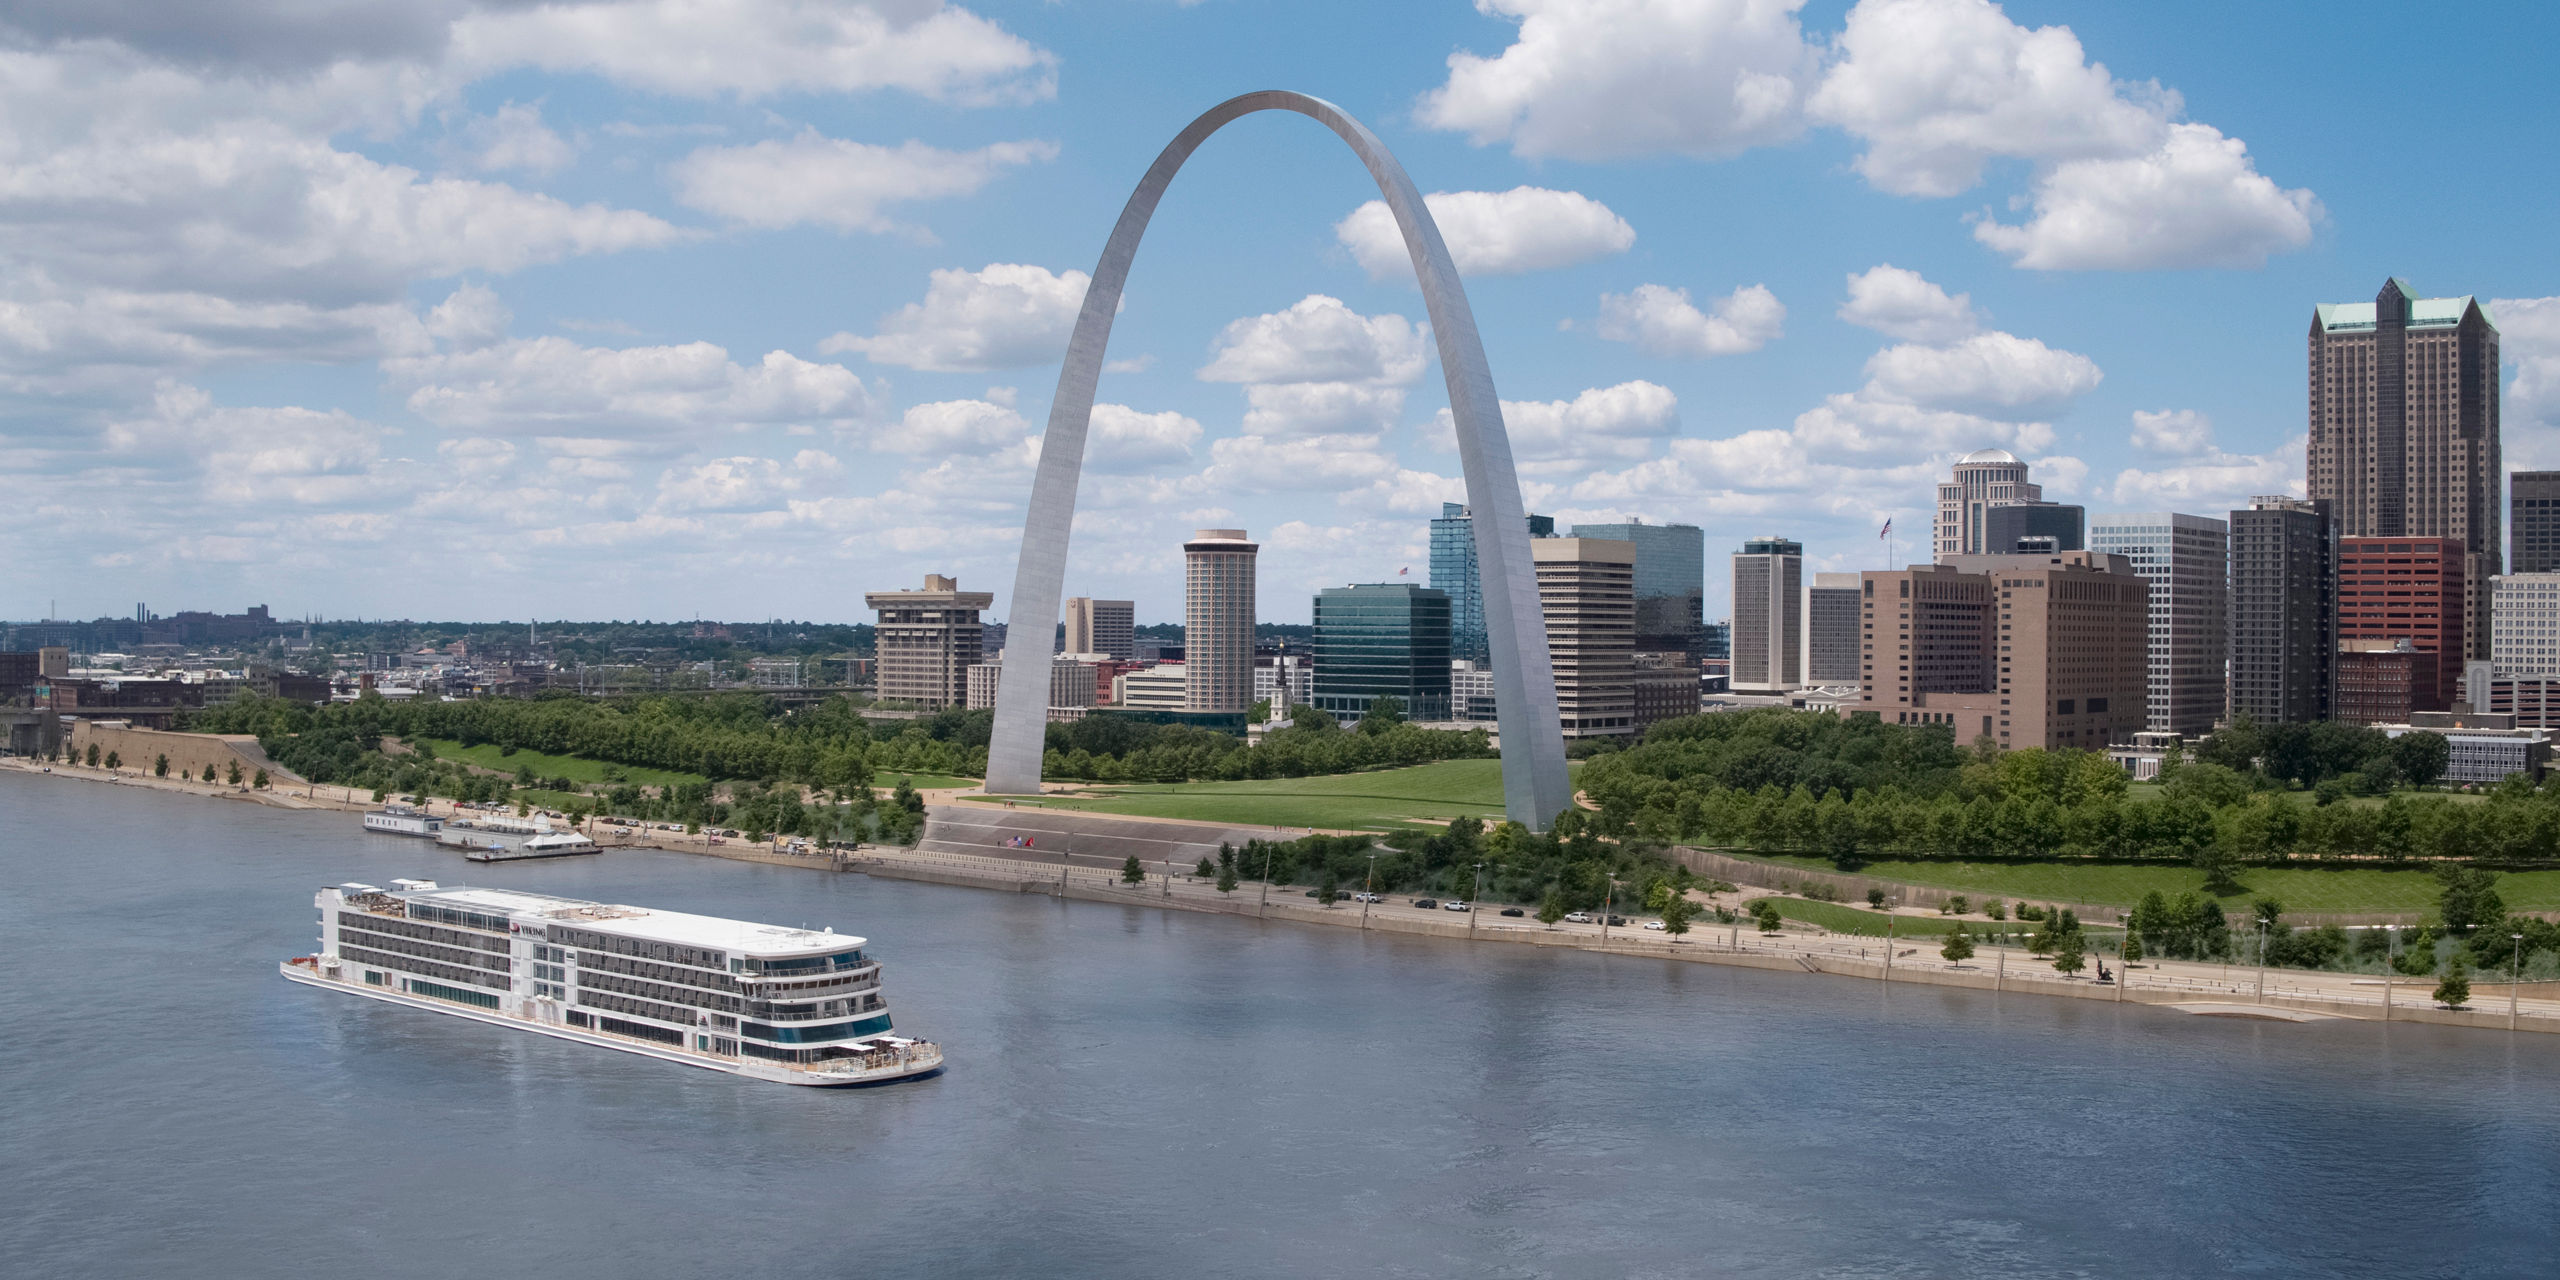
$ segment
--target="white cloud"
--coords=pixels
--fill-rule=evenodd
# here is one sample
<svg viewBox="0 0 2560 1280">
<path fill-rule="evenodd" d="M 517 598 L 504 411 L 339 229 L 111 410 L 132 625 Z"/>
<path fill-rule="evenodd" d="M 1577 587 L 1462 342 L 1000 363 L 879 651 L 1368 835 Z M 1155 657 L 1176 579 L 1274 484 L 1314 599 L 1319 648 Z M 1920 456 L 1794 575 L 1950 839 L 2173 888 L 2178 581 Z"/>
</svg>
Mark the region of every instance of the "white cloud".
<svg viewBox="0 0 2560 1280">
<path fill-rule="evenodd" d="M 1516 458 L 1542 472 L 1564 472 L 1602 460 L 1626 460 L 1648 456 L 1656 441 L 1678 434 L 1678 401 L 1673 391 L 1654 383 L 1640 380 L 1585 390 L 1570 401 L 1502 401 L 1500 410 Z M 1453 416 L 1445 408 L 1437 415 L 1435 434 L 1454 448 Z"/>
<path fill-rule="evenodd" d="M 2132 413 L 2133 429 L 2131 438 L 2136 447 L 2150 452 L 2171 455 L 2192 455 L 2206 452 L 2212 445 L 2212 425 L 2209 417 L 2197 410 L 2136 411 Z"/>
<path fill-rule="evenodd" d="M 1238 319 L 1226 326 L 1214 343 L 1211 361 L 1197 372 L 1201 380 L 1250 383 L 1349 382 L 1397 384 L 1412 382 L 1422 374 L 1427 356 L 1421 330 L 1399 315 L 1361 316 L 1332 296 L 1309 295 L 1285 311 Z"/>
<path fill-rule="evenodd" d="M 2022 225 L 2010 226 L 1985 217 L 1975 222 L 1975 237 L 2024 268 L 2052 270 L 2140 270 L 2173 268 L 2262 266 L 2268 256 L 2307 245 L 2324 210 L 2308 189 L 2284 190 L 2255 170 L 2243 143 L 2203 124 L 2179 124 L 2157 151 L 2138 156 L 2074 161 L 2059 166 L 2038 181 L 2032 196 L 2033 216 Z"/>
<path fill-rule="evenodd" d="M 1712 304 L 1712 313 L 1702 313 L 1691 301 L 1687 290 L 1645 283 L 1628 294 L 1602 294 L 1600 302 L 1599 335 L 1606 340 L 1628 342 L 1650 354 L 1671 357 L 1699 358 L 1755 352 L 1782 334 L 1786 309 L 1773 293 L 1760 284 L 1742 287 Z"/>
<path fill-rule="evenodd" d="M 2056 411 L 2097 386 L 2103 376 L 2097 365 L 2085 356 L 2048 347 L 2040 341 L 1995 331 L 1978 334 L 1945 347 L 1905 343 L 1879 352 L 1867 362 L 1871 392 L 1881 398 L 1936 409 L 1989 414 L 2031 415 Z"/>
<path fill-rule="evenodd" d="M 1628 250 L 1636 240 L 1633 227 L 1603 204 L 1576 192 L 1521 186 L 1505 192 L 1434 192 L 1424 202 L 1439 228 L 1456 267 L 1465 275 L 1506 275 L 1570 266 Z M 1386 203 L 1374 200 L 1361 205 L 1334 227 L 1337 238 L 1375 280 L 1411 279 L 1412 271 L 1403 238 Z"/>
<path fill-rule="evenodd" d="M 1131 474 L 1189 461 L 1204 431 L 1200 423 L 1173 410 L 1149 414 L 1121 404 L 1101 403 L 1093 407 L 1087 443 L 1087 468 L 1105 474 Z"/>
<path fill-rule="evenodd" d="M 1886 455 L 1936 454 L 1995 446 L 2026 453 L 2049 448 L 2055 437 L 2050 424 L 2040 421 L 2019 421 L 1944 408 L 1933 408 L 1883 396 L 1871 385 L 1858 391 L 1828 395 L 1821 404 L 1798 415 L 1792 425 L 1793 438 L 1803 447 L 1819 454 Z"/>
<path fill-rule="evenodd" d="M 1245 435 L 1219 439 L 1211 443 L 1211 463 L 1195 481 L 1200 492 L 1216 494 L 1322 491 L 1365 486 L 1398 473 L 1397 464 L 1382 451 L 1380 438 L 1374 435 L 1313 436 L 1290 439 Z"/>
<path fill-rule="evenodd" d="M 1429 127 L 1466 132 L 1479 145 L 1506 141 L 1517 156 L 1594 160 L 1654 153 L 1718 156 L 1789 137 L 1799 128 L 1798 101 L 1815 63 L 1794 14 L 1803 0 L 1477 0 L 1480 11 L 1520 20 L 1517 41 L 1494 58 L 1463 52 L 1450 55 L 1448 83 L 1424 95 L 1417 115 Z"/>
<path fill-rule="evenodd" d="M 1242 425 L 1245 433 L 1267 435 L 1326 434 L 1375 431 L 1392 425 L 1402 412 L 1406 394 L 1404 388 L 1345 382 L 1299 382 L 1249 385 L 1246 389 L 1249 408 Z"/>
<path fill-rule="evenodd" d="M 2303 492 L 2304 452 L 2308 437 L 2297 436 L 2277 451 L 2261 455 L 2233 455 L 2217 451 L 2178 465 L 2149 470 L 2130 468 L 2120 471 L 2111 490 L 2115 506 L 2128 510 L 2174 510 L 2209 515 L 2245 508 L 2248 499 L 2256 495 Z"/>
<path fill-rule="evenodd" d="M 591 430 L 661 432 L 788 424 L 853 427 L 870 414 L 873 399 L 859 377 L 839 365 L 812 363 L 776 350 L 751 367 L 732 363 L 724 349 L 708 342 L 622 349 L 585 347 L 560 337 L 509 340 L 474 350 L 386 360 L 383 368 L 392 381 L 414 387 L 407 397 L 408 408 L 438 425 L 517 435 L 572 435 Z"/>
<path fill-rule="evenodd" d="M 150 468 L 177 468 L 193 491 L 222 503 L 328 506 L 376 500 L 386 494 L 376 470 L 386 430 L 341 411 L 291 407 L 217 407 L 209 393 L 192 386 L 164 382 L 157 389 L 149 412 L 109 423 L 102 439 L 108 453 Z"/>
<path fill-rule="evenodd" d="M 520 170 L 540 175 L 555 172 L 575 161 L 578 149 L 544 123 L 539 105 L 508 102 L 490 116 L 472 119 L 462 132 L 471 147 L 471 164 L 484 171 Z"/>
<path fill-rule="evenodd" d="M 1057 145 L 1042 141 L 1003 142 L 970 151 L 949 151 L 914 141 L 890 147 L 825 137 L 810 128 L 787 140 L 768 140 L 741 147 L 705 147 L 692 152 L 669 168 L 678 202 L 740 225 L 769 229 L 808 224 L 848 231 L 890 231 L 901 227 L 882 212 L 887 205 L 973 194 L 1008 168 L 1055 158 Z"/>
<path fill-rule="evenodd" d="M 844 4 L 812 0 L 641 0 L 635 3 L 558 3 L 473 11 L 451 27 L 452 58 L 472 78 L 512 66 L 592 73 L 638 88 L 699 97 L 729 94 L 745 99 L 787 93 L 847 93 L 891 88 L 964 104 L 1027 102 L 1051 97 L 1055 89 L 1055 57 L 969 11 L 931 0 Z"/>
<path fill-rule="evenodd" d="M 2030 464 L 2032 473 L 2043 491 L 2055 498 L 2079 496 L 2083 491 L 2090 468 L 2085 460 L 2071 456 L 2054 455 L 2033 458 Z"/>
<path fill-rule="evenodd" d="M 1836 313 L 1841 320 L 1908 342 L 1941 345 L 1960 341 L 1978 332 L 1982 319 L 1972 306 L 1969 294 L 1948 295 L 1942 287 L 1909 270 L 1883 264 L 1847 278 L 1849 296 Z"/>
<path fill-rule="evenodd" d="M 982 400 L 967 399 L 914 405 L 906 410 L 898 427 L 883 430 L 874 438 L 877 447 L 894 452 L 938 456 L 987 454 L 1017 443 L 1028 433 L 1028 423 L 1014 409 Z"/>
<path fill-rule="evenodd" d="M 512 320 L 512 312 L 495 292 L 483 285 L 469 284 L 461 287 L 428 313 L 423 327 L 435 338 L 460 348 L 484 347 L 504 339 Z"/>
<path fill-rule="evenodd" d="M 874 337 L 837 333 L 820 344 L 822 353 L 859 351 L 875 362 L 933 371 L 983 371 L 1042 364 L 1061 359 L 1091 278 L 1080 270 L 1055 273 L 1034 265 L 995 263 L 975 272 L 953 269 L 933 270 L 925 299 L 882 318 Z"/>
<path fill-rule="evenodd" d="M 836 479 L 843 468 L 834 456 L 815 450 L 802 450 L 788 464 L 768 457 L 740 456 L 715 459 L 666 473 L 657 489 L 660 505 L 671 510 L 701 512 L 767 511 L 785 499 Z"/>
<path fill-rule="evenodd" d="M 2512 375 L 2501 405 L 2508 463 L 2529 466 L 2560 465 L 2560 443 L 2548 429 L 2560 426 L 2560 297 L 2526 299 L 2494 299 L 2488 306 L 2500 329 L 2502 361 Z"/>
</svg>

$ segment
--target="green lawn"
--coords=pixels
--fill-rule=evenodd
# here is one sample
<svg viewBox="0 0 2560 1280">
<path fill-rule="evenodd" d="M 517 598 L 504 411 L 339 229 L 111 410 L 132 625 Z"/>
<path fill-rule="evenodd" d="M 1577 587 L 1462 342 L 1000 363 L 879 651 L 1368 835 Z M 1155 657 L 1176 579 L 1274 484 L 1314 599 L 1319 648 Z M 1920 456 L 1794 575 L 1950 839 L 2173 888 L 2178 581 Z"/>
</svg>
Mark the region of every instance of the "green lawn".
<svg viewBox="0 0 2560 1280">
<path fill-rule="evenodd" d="M 562 776 L 584 783 L 605 781 L 607 769 L 618 769 L 627 781 L 650 786 L 667 786 L 708 781 L 703 776 L 691 773 L 625 765 L 619 766 L 591 759 L 520 749 L 505 755 L 500 747 L 491 743 L 467 747 L 455 740 L 425 739 L 419 740 L 432 746 L 437 756 L 511 774 L 528 765 L 545 780 Z"/>
<path fill-rule="evenodd" d="M 2169 896 L 2203 889 L 2204 875 L 2193 868 L 2164 864 L 2102 864 L 2049 862 L 1881 861 L 1864 864 L 1857 875 L 2013 900 L 2086 903 L 2130 906 L 2155 889 Z M 2437 899 L 2437 881 L 2422 869 L 2291 867 L 2243 867 L 2238 878 L 2246 891 L 2225 900 L 2234 903 L 2273 896 L 2289 912 L 2425 912 Z M 2501 874 L 2498 887 L 2509 909 L 2540 911 L 2560 909 L 2560 871 L 2540 870 Z M 1825 859 L 1736 854 L 1791 869 L 1833 870 Z"/>
<path fill-rule="evenodd" d="M 1412 819 L 1443 823 L 1466 814 L 1498 821 L 1504 811 L 1499 760 L 1446 761 L 1392 770 L 1307 778 L 1114 786 L 1103 796 L 1021 798 L 1018 803 L 1053 808 L 1252 825 L 1351 830 L 1386 830 L 1409 826 Z"/>
<path fill-rule="evenodd" d="M 903 779 L 919 790 L 954 788 L 973 788 L 980 785 L 981 779 L 933 773 L 905 773 L 894 771 L 876 771 L 873 781 L 875 788 L 883 792 L 893 789 Z"/>
<path fill-rule="evenodd" d="M 1885 914 L 1843 904 L 1779 897 L 1749 900 L 1746 909 L 1763 900 L 1774 902 L 1782 918 L 1815 925 L 1837 933 L 1882 937 L 1888 933 Z M 1942 937 L 1953 930 L 1956 922 L 1952 917 L 1924 917 L 1904 915 L 1893 918 L 1892 933 L 1898 937 Z M 2033 922 L 1967 920 L 1964 925 L 1979 938 L 1987 929 L 2020 933 L 2033 932 L 2038 926 Z M 2089 923 L 2083 930 L 2093 936 L 2108 931 Z"/>
</svg>

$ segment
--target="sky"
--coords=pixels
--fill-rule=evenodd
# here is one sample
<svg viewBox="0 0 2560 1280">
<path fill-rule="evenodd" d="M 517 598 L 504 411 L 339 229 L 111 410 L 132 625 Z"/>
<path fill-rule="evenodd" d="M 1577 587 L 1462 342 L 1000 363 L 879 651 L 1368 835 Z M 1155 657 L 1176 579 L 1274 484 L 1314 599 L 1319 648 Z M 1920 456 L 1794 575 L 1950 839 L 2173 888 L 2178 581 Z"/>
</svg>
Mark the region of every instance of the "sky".
<svg viewBox="0 0 2560 1280">
<path fill-rule="evenodd" d="M 1287 87 L 1331 99 L 1374 129 L 1428 194 L 1482 329 L 1529 509 L 1573 521 L 1691 522 L 1706 530 L 1709 617 L 1729 611 L 1727 555 L 1749 536 L 1796 537 L 1818 570 L 1871 569 L 1924 548 L 1937 482 L 1961 453 L 1998 446 L 2029 460 L 2048 498 L 2105 510 L 2227 511 L 2256 493 L 2301 492 L 2306 334 L 2316 302 L 2369 300 L 2388 276 L 2487 300 L 2503 331 L 2505 454 L 2511 468 L 2560 463 L 2560 278 L 2546 57 L 2560 31 L 2552 6 L 1719 0 L 1089 0 L 964 6 L 927 0 L 488 0 L 17 0 L 0 29 L 0 618 L 271 606 L 281 617 L 870 619 L 861 595 L 947 573 L 1005 603 L 1059 358 L 1103 238 L 1152 156 L 1195 114 L 1240 91 Z M 1261 617 L 1303 623 L 1319 587 L 1427 576 L 1427 518 L 1462 495 L 1435 343 L 1390 218 L 1349 150 L 1307 118 L 1266 112 L 1212 137 L 1174 182 L 1138 255 L 1108 351 L 1070 556 L 1067 594 L 1135 598 L 1142 622 L 1179 619 L 1180 543 L 1195 527 L 1243 527 L 1261 542 Z"/>
</svg>

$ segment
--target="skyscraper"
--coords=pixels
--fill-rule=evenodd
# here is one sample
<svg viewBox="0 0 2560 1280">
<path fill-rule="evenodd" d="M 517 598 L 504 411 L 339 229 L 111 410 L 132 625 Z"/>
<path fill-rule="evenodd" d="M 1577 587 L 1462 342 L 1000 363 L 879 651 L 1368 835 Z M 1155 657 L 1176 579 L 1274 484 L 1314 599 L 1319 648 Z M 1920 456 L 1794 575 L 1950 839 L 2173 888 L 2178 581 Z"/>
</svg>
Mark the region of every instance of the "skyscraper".
<svg viewBox="0 0 2560 1280">
<path fill-rule="evenodd" d="M 1954 465 L 1951 481 L 1938 485 L 1938 505 L 1933 542 L 1934 556 L 1941 560 L 1950 555 L 1985 553 L 1989 548 L 1988 511 L 1999 506 L 2041 501 L 2041 487 L 2028 482 L 2029 466 L 2004 450 L 1993 448 L 1968 453 Z"/>
<path fill-rule="evenodd" d="M 1367 584 L 1325 589 L 1316 596 L 1313 608 L 1315 660 L 1311 704 L 1345 721 L 1358 721 L 1380 695 L 1399 698 L 1409 719 L 1435 721 L 1452 719 L 1448 597 L 1442 591 L 1411 584 Z"/>
<path fill-rule="evenodd" d="M 1075 597 L 1064 601 L 1064 653 L 1097 654 L 1124 660 L 1135 659 L 1134 603 L 1126 600 L 1101 600 L 1085 597 Z"/>
<path fill-rule="evenodd" d="M 2148 728 L 2192 737 L 2206 734 L 2225 711 L 2229 626 L 2229 528 L 2223 520 L 2177 513 L 2152 512 L 2097 516 L 2090 522 L 2091 551 L 2125 556 L 2149 586 L 2148 650 L 2149 660 Z"/>
<path fill-rule="evenodd" d="M 2031 556 L 1963 556 L 1938 564 L 1861 575 L 1861 691 L 1859 701 L 1842 707 L 1843 715 L 1871 714 L 1896 724 L 1947 724 L 1960 745 L 1986 737 L 1999 746 L 2098 749 L 2128 740 L 2145 722 L 2146 647 L 2142 635 L 2148 590 L 2123 557 L 2087 551 Z"/>
<path fill-rule="evenodd" d="M 1186 564 L 1185 639 L 1185 710 L 1200 712 L 1239 712 L 1249 710 L 1254 700 L 1254 642 L 1257 544 L 1247 541 L 1245 530 L 1203 529 L 1184 545 Z"/>
<path fill-rule="evenodd" d="M 2507 569 L 2512 573 L 2536 573 L 2560 570 L 2560 471 L 2518 471 L 2510 474 L 2511 544 Z"/>
<path fill-rule="evenodd" d="M 922 591 L 868 592 L 865 603 L 880 614 L 875 632 L 878 695 L 882 700 L 904 701 L 929 710 L 963 705 L 967 697 L 967 670 L 982 660 L 984 639 L 978 613 L 992 604 L 993 593 L 958 591 L 955 578 L 927 574 Z"/>
<path fill-rule="evenodd" d="M 1573 525 L 1572 536 L 1630 542 L 1635 546 L 1635 647 L 1636 652 L 1679 653 L 1692 662 L 1703 655 L 1704 535 L 1699 527 L 1687 524 L 1649 524 L 1637 518 L 1626 522 Z"/>
<path fill-rule="evenodd" d="M 2079 505 L 2036 502 L 2015 502 L 1991 507 L 1985 514 L 1984 554 L 2018 554 L 2023 539 L 2043 537 L 2053 540 L 2041 550 L 2074 551 L 2085 549 L 2085 509 Z"/>
<path fill-rule="evenodd" d="M 1489 660 L 1489 647 L 1470 508 L 1463 504 L 1444 502 L 1442 514 L 1431 521 L 1429 578 L 1431 587 L 1447 594 L 1451 604 L 1452 657 L 1482 662 Z M 1553 517 L 1528 513 L 1526 520 L 1532 539 L 1554 537 Z"/>
<path fill-rule="evenodd" d="M 2335 528 L 2322 504 L 2278 495 L 2254 497 L 2249 509 L 2230 512 L 2231 712 L 2265 723 L 2298 723 L 2328 719 L 2333 715 L 2337 645 L 2336 581 L 2337 547 Z"/>
<path fill-rule="evenodd" d="M 1811 685 L 1854 685 L 1860 682 L 1860 575 L 1855 573 L 1816 573 L 1812 586 L 1805 593 L 1806 605 L 1803 632 L 1805 652 L 1802 669 L 1806 682 Z"/>
<path fill-rule="evenodd" d="M 1791 540 L 1773 537 L 1750 540 L 1732 557 L 1733 593 L 1731 688 L 1737 692 L 1778 692 L 1802 687 L 1802 546 Z"/>
<path fill-rule="evenodd" d="M 1634 731 L 1633 660 L 1634 576 L 1637 552 L 1630 542 L 1577 538 L 1536 538 L 1531 545 L 1553 667 L 1563 735 L 1567 738 L 1626 735 Z"/>
<path fill-rule="evenodd" d="M 2418 654 L 2408 705 L 2411 711 L 2442 711 L 2453 701 L 2469 649 L 2464 601 L 2472 596 L 2461 576 L 2472 557 L 2459 538 L 2370 538 L 2342 537 L 2339 544 L 2338 621 L 2342 649 L 2357 641 L 2357 652 L 2373 652 L 2405 640 Z"/>
<path fill-rule="evenodd" d="M 2422 298 L 2402 279 L 2387 280 L 2373 303 L 2318 304 L 2309 332 L 2309 426 L 2307 472 L 2309 498 L 2328 501 L 2344 538 L 2452 538 L 2462 546 L 2463 634 L 2467 657 L 2487 658 L 2489 637 L 2486 615 L 2488 579 L 2500 570 L 2501 543 L 2499 379 L 2500 331 L 2475 297 Z"/>
</svg>

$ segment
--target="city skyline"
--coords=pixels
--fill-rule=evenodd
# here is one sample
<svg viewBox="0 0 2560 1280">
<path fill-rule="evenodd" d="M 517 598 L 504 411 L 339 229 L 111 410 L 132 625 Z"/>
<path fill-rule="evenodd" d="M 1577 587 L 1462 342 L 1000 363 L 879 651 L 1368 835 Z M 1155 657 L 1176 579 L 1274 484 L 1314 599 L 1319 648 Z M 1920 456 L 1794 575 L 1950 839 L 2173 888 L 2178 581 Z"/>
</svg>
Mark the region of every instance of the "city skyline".
<svg viewBox="0 0 2560 1280">
<path fill-rule="evenodd" d="M 2527 9 L 2478 25 L 2288 7 L 2123 13 L 1940 0 L 1630 11 L 1623 25 L 1573 19 L 1604 0 L 1412 6 L 1391 40 L 1344 52 L 1322 37 L 1357 10 L 1196 7 L 1133 16 L 918 5 L 907 27 L 741 15 L 735 41 L 707 47 L 678 6 L 632 5 L 627 45 L 577 53 L 551 20 L 456 5 L 377 40 L 316 26 L 264 47 L 73 16 L 7 38 L 22 56 L 0 85 L 49 126 L 23 139 L 0 215 L 25 232 L 0 291 L 24 323 L 0 358 L 12 397 L 0 458 L 32 499 L 1 515 L 0 616 L 117 616 L 135 600 L 271 600 L 281 615 L 861 619 L 857 591 L 815 597 L 809 582 L 903 583 L 925 568 L 1005 589 L 1055 355 L 1106 223 L 1170 120 L 1264 82 L 1326 92 L 1381 132 L 1443 215 L 1478 307 L 1531 508 L 1571 524 L 1692 523 L 1725 548 L 1776 527 L 1808 544 L 1808 573 L 1877 567 L 1873 531 L 1892 516 L 1907 553 L 1929 525 L 1928 488 L 1962 452 L 2001 447 L 2032 463 L 2049 499 L 2101 510 L 2232 511 L 2256 494 L 2301 493 L 2300 339 L 2304 310 L 2399 275 L 2425 293 L 2485 298 L 2504 332 L 2507 465 L 2552 466 L 2560 260 L 2530 235 L 2548 180 L 2475 181 L 2503 169 L 2478 117 L 2529 133 L 2560 110 L 2523 87 L 2556 18 Z M 1423 516 L 1457 494 L 1418 294 L 1382 244 L 1359 177 L 1316 140 L 1273 129 L 1266 159 L 1198 184 L 1134 278 L 1102 394 L 1075 590 L 1176 616 L 1181 531 L 1215 525 L 1264 530 L 1274 621 L 1299 622 L 1313 591 L 1425 563 Z M 2073 242 L 2060 228 L 2142 215 L 2143 174 L 2175 175 L 2192 217 L 2151 238 Z M 2451 98 L 2339 98 L 2328 87 L 2447 63 L 2470 71 Z M 70 187 L 120 155 L 156 155 L 112 211 L 69 212 Z M 228 137 L 256 137 L 233 181 L 283 198 L 250 203 L 183 164 Z M 1970 108 L 1930 86 L 1958 48 L 1987 54 Z M 1665 112 L 1625 110 L 1665 61 L 1699 70 Z M 1714 89 L 1748 81 L 1784 90 L 1746 121 Z M 2369 176 L 2370 145 L 2420 135 L 2387 184 Z M 1586 69 L 1569 88 L 1522 74 L 1552 56 Z M 1730 616 L 1721 574 L 1709 578 L 1704 616 Z M 2413 185 L 2464 191 L 2460 201 L 2408 201 Z"/>
</svg>

